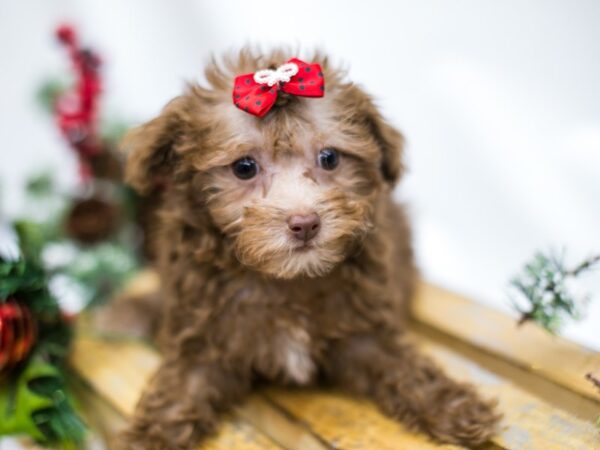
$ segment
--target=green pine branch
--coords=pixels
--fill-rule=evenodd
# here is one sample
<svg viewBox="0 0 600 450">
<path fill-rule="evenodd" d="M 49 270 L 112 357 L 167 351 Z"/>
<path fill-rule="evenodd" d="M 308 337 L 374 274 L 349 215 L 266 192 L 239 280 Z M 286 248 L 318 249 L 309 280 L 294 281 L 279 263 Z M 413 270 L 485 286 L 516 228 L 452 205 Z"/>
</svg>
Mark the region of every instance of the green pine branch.
<svg viewBox="0 0 600 450">
<path fill-rule="evenodd" d="M 511 297 L 513 306 L 520 314 L 518 325 L 531 321 L 537 323 L 550 332 L 557 333 L 568 319 L 578 320 L 583 316 L 584 306 L 589 300 L 589 295 L 579 295 L 571 290 L 569 286 L 572 281 L 594 267 L 600 260 L 600 254 L 586 259 L 573 268 L 568 268 L 564 260 L 564 254 L 546 254 L 538 252 L 531 261 L 526 264 L 521 274 L 511 280 L 511 285 L 516 294 Z"/>
<path fill-rule="evenodd" d="M 0 435 L 4 434 L 27 433 L 42 444 L 67 448 L 81 448 L 85 431 L 85 426 L 74 409 L 66 388 L 64 363 L 68 354 L 72 336 L 72 328 L 64 320 L 57 301 L 48 291 L 46 274 L 36 258 L 32 261 L 24 258 L 14 261 L 0 258 L 0 304 L 12 298 L 20 302 L 30 309 L 36 321 L 38 330 L 36 342 L 26 362 L 11 372 L 10 376 L 0 382 L 0 410 L 2 414 L 0 426 Z"/>
</svg>

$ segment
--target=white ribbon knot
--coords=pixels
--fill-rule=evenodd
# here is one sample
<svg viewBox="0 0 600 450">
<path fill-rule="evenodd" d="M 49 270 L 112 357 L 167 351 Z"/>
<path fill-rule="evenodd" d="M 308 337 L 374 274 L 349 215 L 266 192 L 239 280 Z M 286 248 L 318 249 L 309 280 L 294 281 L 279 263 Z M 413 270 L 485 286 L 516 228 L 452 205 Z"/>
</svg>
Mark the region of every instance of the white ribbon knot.
<svg viewBox="0 0 600 450">
<path fill-rule="evenodd" d="M 287 63 L 282 65 L 275 70 L 266 69 L 255 72 L 254 77 L 254 81 L 258 84 L 266 84 L 270 87 L 281 82 L 289 82 L 292 77 L 298 73 L 298 68 L 297 64 L 293 63 Z"/>
</svg>

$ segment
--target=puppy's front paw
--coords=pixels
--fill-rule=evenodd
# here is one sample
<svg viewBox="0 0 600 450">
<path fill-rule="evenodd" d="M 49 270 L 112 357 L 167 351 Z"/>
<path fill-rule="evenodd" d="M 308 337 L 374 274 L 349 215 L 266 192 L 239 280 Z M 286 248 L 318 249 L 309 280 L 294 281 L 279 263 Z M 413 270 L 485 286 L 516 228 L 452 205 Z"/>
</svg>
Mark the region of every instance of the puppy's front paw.
<svg viewBox="0 0 600 450">
<path fill-rule="evenodd" d="M 164 427 L 156 424 L 145 427 L 138 424 L 132 426 L 117 436 L 112 444 L 111 449 L 116 450 L 188 450 L 200 439 L 194 432 L 194 428 L 192 423 L 188 422 L 182 425 L 172 424 L 172 426 Z"/>
<path fill-rule="evenodd" d="M 425 429 L 435 438 L 444 442 L 472 447 L 482 444 L 490 439 L 495 434 L 501 415 L 495 410 L 496 402 L 492 401 L 486 401 L 480 398 L 472 387 L 467 385 L 456 385 L 451 387 L 442 388 L 440 392 L 436 393 L 437 407 L 427 412 Z"/>
<path fill-rule="evenodd" d="M 135 430 L 127 430 L 114 438 L 110 447 L 113 450 L 165 450 L 169 449 L 168 445 L 163 440 L 152 437 L 144 433 L 133 431 Z"/>
</svg>

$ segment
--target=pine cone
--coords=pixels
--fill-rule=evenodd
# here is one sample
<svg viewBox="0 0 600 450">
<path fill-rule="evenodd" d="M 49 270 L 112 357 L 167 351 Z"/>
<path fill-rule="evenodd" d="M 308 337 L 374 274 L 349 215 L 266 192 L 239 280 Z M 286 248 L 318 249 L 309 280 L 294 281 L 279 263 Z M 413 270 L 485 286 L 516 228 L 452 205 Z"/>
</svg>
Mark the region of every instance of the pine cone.
<svg viewBox="0 0 600 450">
<path fill-rule="evenodd" d="M 104 240 L 110 237 L 117 228 L 119 219 L 119 212 L 116 206 L 98 198 L 90 198 L 76 203 L 68 215 L 65 223 L 67 232 L 69 236 L 78 241 L 85 244 L 93 244 Z"/>
</svg>

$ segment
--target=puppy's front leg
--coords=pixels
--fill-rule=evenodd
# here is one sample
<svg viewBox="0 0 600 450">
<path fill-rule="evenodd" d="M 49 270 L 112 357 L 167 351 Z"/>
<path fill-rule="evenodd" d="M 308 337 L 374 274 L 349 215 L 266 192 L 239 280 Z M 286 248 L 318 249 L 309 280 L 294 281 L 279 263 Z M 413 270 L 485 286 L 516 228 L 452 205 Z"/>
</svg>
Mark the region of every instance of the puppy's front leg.
<svg viewBox="0 0 600 450">
<path fill-rule="evenodd" d="M 240 375 L 223 369 L 215 363 L 199 363 L 193 364 L 188 360 L 165 360 L 147 386 L 137 407 L 133 418 L 128 428 L 117 439 L 115 447 L 119 450 L 184 450 L 192 448 L 204 437 L 215 430 L 220 412 L 228 408 L 248 391 L 249 381 Z"/>
<path fill-rule="evenodd" d="M 400 337 L 380 335 L 361 335 L 333 343 L 325 369 L 332 381 L 353 392 L 371 397 L 386 413 L 401 420 L 410 427 L 423 431 L 440 441 L 464 445 L 471 447 L 485 442 L 493 435 L 499 416 L 494 410 L 494 403 L 485 401 L 479 397 L 472 386 L 451 380 L 429 359 L 420 354 L 413 346 Z"/>
</svg>

